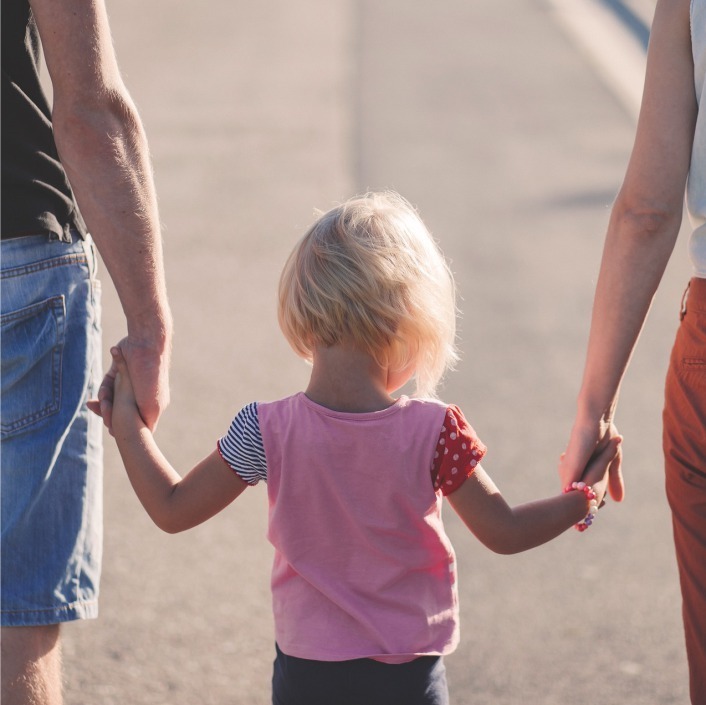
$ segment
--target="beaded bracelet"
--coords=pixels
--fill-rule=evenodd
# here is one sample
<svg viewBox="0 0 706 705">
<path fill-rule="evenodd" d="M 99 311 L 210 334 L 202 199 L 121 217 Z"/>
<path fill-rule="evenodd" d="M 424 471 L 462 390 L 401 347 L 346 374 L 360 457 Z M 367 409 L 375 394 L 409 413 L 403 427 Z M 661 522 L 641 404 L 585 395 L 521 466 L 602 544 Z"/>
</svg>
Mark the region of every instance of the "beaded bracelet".
<svg viewBox="0 0 706 705">
<path fill-rule="evenodd" d="M 564 489 L 564 493 L 575 491 L 582 491 L 589 503 L 588 508 L 588 512 L 584 519 L 577 523 L 575 527 L 578 531 L 582 532 L 591 526 L 598 511 L 598 507 L 597 496 L 592 487 L 583 482 L 573 482 Z"/>
</svg>

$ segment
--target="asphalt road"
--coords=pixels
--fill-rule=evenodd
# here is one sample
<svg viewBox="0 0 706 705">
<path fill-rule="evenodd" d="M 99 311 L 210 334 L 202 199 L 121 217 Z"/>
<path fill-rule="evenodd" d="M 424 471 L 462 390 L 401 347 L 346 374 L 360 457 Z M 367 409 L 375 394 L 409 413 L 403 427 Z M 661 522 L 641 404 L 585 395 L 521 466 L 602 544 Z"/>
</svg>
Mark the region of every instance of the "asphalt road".
<svg viewBox="0 0 706 705">
<path fill-rule="evenodd" d="M 442 398 L 460 405 L 490 450 L 484 465 L 512 504 L 558 492 L 556 465 L 571 427 L 604 228 L 629 155 L 635 122 L 560 28 L 547 3 L 450 0 L 440 3 L 394 0 L 321 0 L 190 3 L 111 1 L 109 9 L 122 71 L 143 117 L 150 140 L 165 230 L 167 276 L 176 323 L 172 403 L 159 426 L 158 439 L 170 460 L 183 471 L 209 452 L 243 403 L 297 392 L 306 383 L 307 367 L 292 354 L 276 326 L 275 289 L 281 266 L 295 240 L 320 209 L 369 188 L 395 188 L 415 203 L 451 260 L 460 288 L 462 361 L 442 388 Z M 609 505 L 588 533 L 569 532 L 551 544 L 514 558 L 492 555 L 468 534 L 448 508 L 445 519 L 459 558 L 462 616 L 462 645 L 446 662 L 454 705 L 557 704 L 593 701 L 617 705 L 686 704 L 687 692 L 676 569 L 662 478 L 660 427 L 663 376 L 688 268 L 682 240 L 661 288 L 622 393 L 618 422 L 623 433 L 628 493 L 624 506 Z M 99 620 L 65 627 L 66 702 L 71 705 L 267 704 L 274 646 L 268 588 L 271 551 L 265 539 L 266 489 L 252 489 L 215 520 L 182 536 L 166 536 L 153 526 L 133 495 L 110 440 L 106 438 L 104 577 Z M 111 285 L 104 281 L 106 349 L 125 329 Z"/>
</svg>

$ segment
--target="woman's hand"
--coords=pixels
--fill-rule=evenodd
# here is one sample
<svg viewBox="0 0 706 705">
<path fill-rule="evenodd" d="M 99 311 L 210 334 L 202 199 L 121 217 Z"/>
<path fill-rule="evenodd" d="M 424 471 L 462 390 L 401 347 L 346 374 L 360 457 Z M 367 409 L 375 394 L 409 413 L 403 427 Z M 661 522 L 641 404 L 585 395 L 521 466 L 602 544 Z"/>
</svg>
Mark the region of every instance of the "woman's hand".
<svg viewBox="0 0 706 705">
<path fill-rule="evenodd" d="M 599 506 L 603 505 L 605 496 L 608 490 L 611 476 L 611 469 L 614 463 L 620 463 L 622 437 L 618 435 L 613 435 L 601 448 L 593 453 L 581 478 L 582 481 L 591 486 L 596 495 Z"/>
<path fill-rule="evenodd" d="M 599 457 L 610 443 L 621 437 L 613 422 L 601 423 L 592 425 L 576 423 L 572 431 L 566 451 L 562 454 L 559 465 L 559 473 L 563 488 L 574 481 L 581 480 L 588 481 L 583 474 L 588 472 L 590 463 Z M 607 482 L 609 494 L 614 501 L 619 502 L 624 499 L 624 483 L 622 473 L 622 447 L 618 445 L 617 450 L 608 467 L 608 475 Z"/>
</svg>

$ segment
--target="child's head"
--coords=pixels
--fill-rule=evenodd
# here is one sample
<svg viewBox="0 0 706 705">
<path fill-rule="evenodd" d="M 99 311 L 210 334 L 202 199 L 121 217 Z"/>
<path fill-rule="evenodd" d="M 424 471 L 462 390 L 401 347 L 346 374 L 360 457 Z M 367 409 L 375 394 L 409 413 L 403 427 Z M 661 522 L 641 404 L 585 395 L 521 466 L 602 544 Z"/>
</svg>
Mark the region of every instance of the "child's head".
<svg viewBox="0 0 706 705">
<path fill-rule="evenodd" d="M 373 356 L 376 361 L 394 371 L 414 366 L 418 396 L 431 396 L 445 371 L 455 360 L 455 289 L 452 275 L 439 249 L 413 207 L 398 194 L 387 192 L 355 197 L 320 216 L 296 246 L 284 267 L 279 286 L 279 321 L 286 338 L 297 353 L 309 361 L 316 346 L 329 346 L 339 343 L 351 344 Z"/>
</svg>

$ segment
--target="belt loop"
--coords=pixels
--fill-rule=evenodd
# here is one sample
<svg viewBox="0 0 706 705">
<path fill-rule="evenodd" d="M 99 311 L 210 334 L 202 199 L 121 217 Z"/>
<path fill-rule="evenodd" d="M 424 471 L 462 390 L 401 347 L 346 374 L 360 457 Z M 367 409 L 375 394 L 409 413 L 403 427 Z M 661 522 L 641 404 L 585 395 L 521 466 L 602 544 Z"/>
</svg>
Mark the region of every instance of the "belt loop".
<svg viewBox="0 0 706 705">
<path fill-rule="evenodd" d="M 83 249 L 87 259 L 87 262 L 91 278 L 96 278 L 98 267 L 98 260 L 95 245 L 89 233 L 86 237 L 80 240 Z"/>
<path fill-rule="evenodd" d="M 691 284 L 691 279 L 685 289 L 682 297 L 680 309 L 680 321 L 683 321 L 687 313 L 687 305 L 688 295 Z"/>
<path fill-rule="evenodd" d="M 67 223 L 63 228 L 63 232 L 59 239 L 64 242 L 70 244 L 73 242 L 73 238 L 74 232 L 73 232 L 71 224 Z"/>
</svg>

